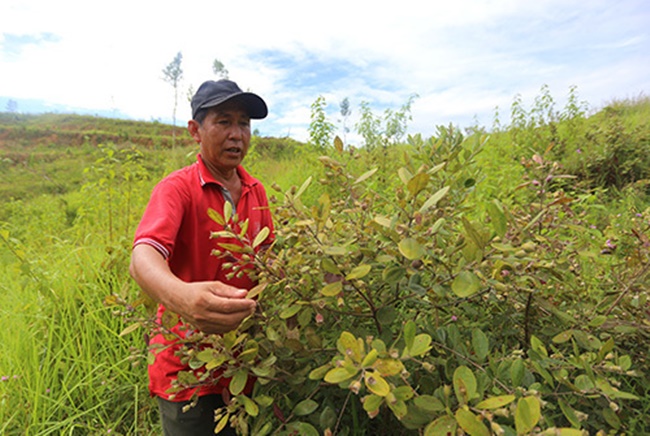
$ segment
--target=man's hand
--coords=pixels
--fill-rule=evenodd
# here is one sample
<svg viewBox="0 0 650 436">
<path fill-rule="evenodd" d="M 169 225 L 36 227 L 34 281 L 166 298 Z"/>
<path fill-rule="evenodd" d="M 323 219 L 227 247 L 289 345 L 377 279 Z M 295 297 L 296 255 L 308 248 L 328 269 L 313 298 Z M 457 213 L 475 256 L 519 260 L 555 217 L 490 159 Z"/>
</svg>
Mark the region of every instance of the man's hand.
<svg viewBox="0 0 650 436">
<path fill-rule="evenodd" d="M 216 281 L 212 282 L 198 282 L 185 284 L 188 288 L 183 292 L 184 296 L 177 304 L 177 308 L 168 307 L 183 317 L 188 322 L 203 332 L 208 333 L 225 333 L 238 327 L 241 321 L 255 312 L 256 302 L 246 298 L 247 290 L 233 287 L 222 282 Z"/>
<path fill-rule="evenodd" d="M 184 320 L 206 333 L 223 333 L 236 329 L 243 319 L 254 313 L 257 304 L 254 300 L 245 298 L 248 292 L 244 289 L 239 289 L 218 281 L 185 283 L 171 272 L 167 263 L 159 252 L 149 245 L 141 244 L 133 248 L 130 270 L 131 275 L 145 292 L 168 309 L 182 316 Z"/>
</svg>

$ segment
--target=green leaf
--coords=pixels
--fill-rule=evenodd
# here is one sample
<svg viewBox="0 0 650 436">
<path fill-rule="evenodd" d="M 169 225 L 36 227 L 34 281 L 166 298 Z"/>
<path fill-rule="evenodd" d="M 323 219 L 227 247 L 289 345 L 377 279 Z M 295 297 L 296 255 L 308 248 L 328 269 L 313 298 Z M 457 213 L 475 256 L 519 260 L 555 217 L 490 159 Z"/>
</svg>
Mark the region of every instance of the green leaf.
<svg viewBox="0 0 650 436">
<path fill-rule="evenodd" d="M 573 330 L 569 329 L 562 332 L 558 334 L 552 338 L 552 341 L 559 344 L 564 343 L 568 341 L 572 338 L 573 334 Z"/>
<path fill-rule="evenodd" d="M 454 392 L 460 404 L 466 404 L 471 400 L 477 396 L 476 390 L 477 386 L 476 378 L 471 370 L 465 366 L 459 366 L 454 372 L 453 379 Z"/>
<path fill-rule="evenodd" d="M 609 408 L 603 408 L 602 413 L 603 417 L 610 426 L 617 430 L 620 428 L 621 424 L 620 418 L 618 417 L 614 411 Z"/>
<path fill-rule="evenodd" d="M 338 275 L 342 275 L 339 269 L 332 259 L 328 257 L 323 257 L 321 260 L 321 266 L 325 272 L 327 272 Z"/>
<path fill-rule="evenodd" d="M 418 212 L 422 213 L 431 208 L 436 206 L 439 201 L 447 194 L 450 188 L 449 186 L 445 186 L 432 195 L 420 208 Z"/>
<path fill-rule="evenodd" d="M 425 333 L 417 335 L 414 339 L 413 346 L 408 349 L 409 355 L 413 357 L 417 357 L 422 355 L 428 352 L 431 348 L 430 344 L 431 344 L 432 340 L 431 336 Z"/>
<path fill-rule="evenodd" d="M 237 395 L 236 397 L 238 401 L 240 401 L 244 406 L 246 413 L 250 416 L 256 417 L 259 413 L 259 407 L 256 402 L 251 399 L 245 395 Z"/>
<path fill-rule="evenodd" d="M 461 298 L 465 298 L 470 296 L 478 292 L 481 287 L 481 283 L 479 278 L 473 273 L 469 271 L 461 271 L 454 279 L 451 286 L 453 293 L 457 296 Z"/>
<path fill-rule="evenodd" d="M 346 275 L 346 280 L 350 280 L 359 279 L 364 277 L 370 272 L 371 268 L 371 266 L 367 264 L 363 264 L 355 267 L 350 273 Z"/>
<path fill-rule="evenodd" d="M 489 397 L 482 401 L 477 404 L 475 408 L 482 409 L 496 409 L 501 408 L 509 404 L 517 398 L 513 395 L 503 395 L 501 396 Z"/>
<path fill-rule="evenodd" d="M 338 295 L 342 290 L 342 283 L 341 281 L 337 281 L 328 284 L 323 287 L 320 291 L 322 295 L 330 297 Z"/>
<path fill-rule="evenodd" d="M 253 248 L 257 247 L 264 242 L 265 242 L 268 237 L 270 233 L 270 229 L 267 227 L 263 227 L 260 231 L 256 236 L 252 244 Z"/>
<path fill-rule="evenodd" d="M 574 428 L 580 428 L 580 421 L 577 416 L 574 410 L 562 399 L 558 399 L 559 406 L 562 412 L 567 419 Z"/>
<path fill-rule="evenodd" d="M 474 329 L 472 332 L 472 346 L 478 361 L 483 362 L 487 356 L 489 352 L 489 339 L 482 330 L 478 329 Z"/>
<path fill-rule="evenodd" d="M 331 364 L 326 364 L 316 368 L 309 373 L 308 378 L 311 380 L 318 380 L 322 379 L 331 368 Z"/>
<path fill-rule="evenodd" d="M 281 311 L 280 315 L 279 315 L 281 319 L 287 319 L 293 316 L 297 313 L 299 312 L 302 307 L 303 306 L 301 306 L 297 304 L 294 304 L 290 306 Z"/>
<path fill-rule="evenodd" d="M 401 240 L 398 246 L 400 253 L 405 257 L 410 260 L 416 260 L 421 258 L 425 253 L 424 249 L 415 239 L 409 238 Z"/>
<path fill-rule="evenodd" d="M 382 271 L 382 279 L 386 282 L 390 284 L 395 284 L 401 280 L 406 274 L 406 269 L 400 266 L 389 266 Z"/>
<path fill-rule="evenodd" d="M 289 430 L 289 434 L 296 434 L 302 436 L 320 436 L 320 434 L 311 424 L 303 422 L 293 422 L 287 425 L 287 429 Z"/>
<path fill-rule="evenodd" d="M 503 238 L 507 231 L 507 220 L 501 204 L 496 199 L 487 205 L 487 209 L 491 224 L 495 232 L 499 237 Z"/>
<path fill-rule="evenodd" d="M 457 426 L 456 419 L 453 417 L 448 415 L 444 415 L 427 425 L 424 431 L 424 436 L 430 436 L 455 435 Z"/>
<path fill-rule="evenodd" d="M 319 406 L 317 402 L 311 399 L 305 399 L 297 404 L 293 409 L 293 413 L 298 416 L 303 416 L 308 415 L 314 412 Z"/>
<path fill-rule="evenodd" d="M 456 412 L 455 416 L 457 421 L 460 426 L 468 435 L 473 436 L 490 436 L 490 433 L 488 429 L 481 420 L 481 418 L 474 414 L 466 408 L 460 407 Z"/>
<path fill-rule="evenodd" d="M 415 406 L 425 411 L 430 412 L 437 412 L 445 410 L 445 406 L 440 399 L 431 395 L 420 395 L 415 397 L 413 401 Z"/>
<path fill-rule="evenodd" d="M 231 394 L 235 396 L 241 394 L 243 390 L 246 385 L 248 378 L 248 371 L 242 368 L 234 374 L 230 382 L 229 389 Z"/>
<path fill-rule="evenodd" d="M 541 413 L 539 400 L 535 397 L 530 396 L 528 397 L 520 398 L 517 404 L 515 415 L 515 426 L 518 435 L 526 434 L 532 431 L 539 421 Z"/>
<path fill-rule="evenodd" d="M 355 180 L 356 181 L 352 184 L 355 185 L 356 185 L 364 181 L 369 178 L 377 172 L 378 168 L 371 169 L 373 170 L 368 171 Z"/>
<path fill-rule="evenodd" d="M 416 327 L 415 322 L 411 320 L 410 320 L 405 324 L 403 332 L 406 348 L 406 349 L 410 349 L 413 345 L 414 339 L 415 339 Z"/>
<path fill-rule="evenodd" d="M 331 246 L 327 247 L 323 247 L 325 248 L 323 250 L 325 254 L 333 256 L 338 256 L 345 255 L 348 253 L 348 249 L 344 247 L 336 246 Z"/>
<path fill-rule="evenodd" d="M 512 362 L 510 369 L 510 374 L 512 383 L 514 387 L 520 386 L 523 380 L 525 373 L 525 367 L 523 359 L 519 358 L 515 358 L 517 359 Z"/>
<path fill-rule="evenodd" d="M 272 405 L 274 401 L 273 397 L 271 397 L 267 395 L 259 395 L 253 398 L 253 400 L 260 406 L 264 408 L 268 407 Z"/>
</svg>

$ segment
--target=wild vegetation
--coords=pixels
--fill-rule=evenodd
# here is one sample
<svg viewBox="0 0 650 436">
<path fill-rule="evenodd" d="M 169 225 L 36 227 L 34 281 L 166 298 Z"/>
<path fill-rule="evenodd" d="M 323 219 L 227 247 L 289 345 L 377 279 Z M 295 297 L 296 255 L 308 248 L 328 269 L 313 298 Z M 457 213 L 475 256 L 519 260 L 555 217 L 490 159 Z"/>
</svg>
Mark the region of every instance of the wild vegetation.
<svg viewBox="0 0 650 436">
<path fill-rule="evenodd" d="M 224 246 L 222 255 L 233 249 L 258 265 L 259 286 L 250 293 L 259 300 L 260 311 L 237 331 L 220 337 L 197 334 L 187 341 L 184 353 L 194 371 L 179 376 L 178 388 L 210 382 L 210 368 L 224 364 L 232 378 L 227 409 L 219 411 L 216 426 L 234 425 L 244 434 L 621 434 L 650 433 L 648 274 L 650 266 L 650 161 L 650 101 L 646 98 L 614 102 L 592 115 L 571 88 L 567 106 L 558 110 L 546 86 L 529 109 L 516 97 L 507 126 L 496 117 L 492 128 L 441 126 L 432 137 L 406 133 L 411 100 L 398 111 L 376 116 L 366 107 L 357 131 L 366 143 L 350 146 L 335 136 L 320 99 L 313 105 L 312 143 L 304 144 L 285 138 L 255 138 L 246 166 L 267 185 L 277 227 L 277 244 L 263 254 L 253 256 L 256 241 L 241 240 L 240 246 Z M 0 434 L 158 434 L 157 414 L 146 388 L 146 362 L 156 356 L 143 339 L 153 327 L 148 300 L 142 297 L 127 273 L 132 234 L 154 183 L 168 172 L 194 160 L 195 148 L 183 134 L 171 148 L 171 126 L 84 117 L 4 115 L 0 118 L 1 175 L 0 246 L 0 318 L 4 326 L 0 343 Z M 239 235 L 239 224 L 229 209 L 211 212 L 217 234 Z M 252 374 L 258 381 L 251 397 L 241 395 L 242 384 Z M 233 274 L 245 273 L 238 264 L 232 264 Z"/>
</svg>

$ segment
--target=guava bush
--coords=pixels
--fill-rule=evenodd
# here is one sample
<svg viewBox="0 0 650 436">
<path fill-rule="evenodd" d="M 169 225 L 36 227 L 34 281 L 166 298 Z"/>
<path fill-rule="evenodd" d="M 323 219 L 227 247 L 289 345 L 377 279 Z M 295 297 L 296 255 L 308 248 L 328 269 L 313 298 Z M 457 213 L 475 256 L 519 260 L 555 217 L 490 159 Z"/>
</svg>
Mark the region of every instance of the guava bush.
<svg viewBox="0 0 650 436">
<path fill-rule="evenodd" d="M 482 136 L 465 137 L 452 129 L 440 128 L 437 135 L 428 139 L 412 136 L 396 172 L 378 166 L 353 174 L 348 169 L 357 157 L 338 141 L 330 154 L 320 159 L 327 172 L 325 191 L 313 205 L 302 204 L 301 197 L 316 182 L 308 177 L 302 185 L 271 196 L 277 239 L 269 250 L 257 251 L 267 232 L 250 242 L 245 237 L 247 222 L 240 222 L 230 207 L 210 213 L 215 222 L 215 236 L 234 238 L 238 243 L 223 244 L 213 255 L 234 257 L 231 274 L 254 274 L 259 283 L 248 295 L 258 299 L 258 312 L 235 330 L 222 336 L 197 334 L 177 339 L 183 343 L 182 357 L 191 367 L 175 380 L 175 390 L 214 382 L 213 368 L 222 367 L 231 379 L 229 391 L 223 394 L 228 406 L 215 412 L 216 431 L 230 425 L 243 434 L 434 434 L 550 434 L 573 435 L 630 432 L 645 424 L 637 412 L 648 401 L 643 399 L 647 368 L 648 308 L 647 280 L 650 248 L 643 240 L 648 226 L 618 231 L 627 242 L 612 253 L 598 228 L 589 225 L 582 197 L 567 190 L 572 179 L 556 164 L 534 154 L 524 162 L 527 177 L 518 189 L 529 191 L 525 204 L 507 204 L 496 198 L 482 199 L 474 193 L 482 175 L 474 160 L 489 138 Z M 252 394 L 243 394 L 248 378 L 257 379 Z M 383 185 L 372 182 L 379 177 L 391 180 Z M 150 324 L 139 318 L 135 325 Z"/>
</svg>

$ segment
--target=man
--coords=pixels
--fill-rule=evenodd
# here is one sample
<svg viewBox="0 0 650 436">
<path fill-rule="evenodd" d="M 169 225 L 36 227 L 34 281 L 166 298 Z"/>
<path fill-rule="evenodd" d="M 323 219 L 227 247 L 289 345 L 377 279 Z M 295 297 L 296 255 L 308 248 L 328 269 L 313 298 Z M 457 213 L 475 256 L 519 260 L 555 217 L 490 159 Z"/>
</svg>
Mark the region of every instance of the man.
<svg viewBox="0 0 650 436">
<path fill-rule="evenodd" d="M 230 278 L 221 258 L 211 254 L 220 240 L 210 239 L 211 232 L 223 229 L 208 216 L 208 208 L 222 213 L 226 200 L 231 203 L 241 222 L 249 220 L 247 234 L 251 242 L 264 226 L 272 231 L 264 245 L 271 244 L 273 226 L 264 188 L 260 182 L 248 174 L 241 165 L 250 145 L 251 130 L 250 119 L 264 119 L 268 112 L 266 104 L 258 95 L 242 91 L 232 80 L 206 81 L 201 85 L 191 100 L 192 118 L 188 123 L 188 131 L 201 148 L 196 162 L 167 176 L 155 188 L 136 232 L 130 268 L 131 275 L 144 291 L 159 303 L 158 318 L 167 310 L 180 315 L 181 321 L 172 331 L 181 336 L 195 328 L 207 333 L 221 334 L 233 330 L 256 309 L 256 302 L 244 297 L 255 284 L 248 276 Z M 228 387 L 229 380 L 217 377 L 215 383 L 200 389 L 198 405 L 185 412 L 181 411 L 196 390 L 190 389 L 170 395 L 168 390 L 179 371 L 189 370 L 174 353 L 180 348 L 160 334 L 152 338 L 151 344 L 162 344 L 153 364 L 149 366 L 149 386 L 151 394 L 157 397 L 165 435 L 193 435 L 214 434 L 214 409 L 223 406 L 221 392 Z"/>
</svg>

